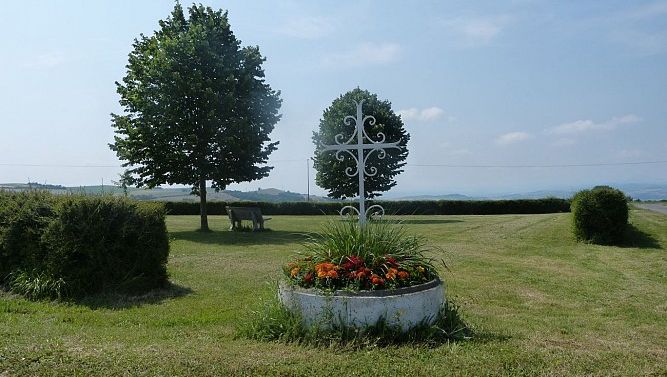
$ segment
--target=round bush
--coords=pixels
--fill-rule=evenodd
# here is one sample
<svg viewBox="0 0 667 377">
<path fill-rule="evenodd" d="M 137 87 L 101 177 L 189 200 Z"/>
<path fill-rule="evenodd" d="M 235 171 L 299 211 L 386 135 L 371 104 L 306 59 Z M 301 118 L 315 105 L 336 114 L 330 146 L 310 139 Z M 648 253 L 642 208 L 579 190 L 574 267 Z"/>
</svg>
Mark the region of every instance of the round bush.
<svg viewBox="0 0 667 377">
<path fill-rule="evenodd" d="M 622 241 L 628 222 L 628 211 L 627 199 L 624 193 L 620 190 L 605 186 L 600 186 L 589 190 L 584 190 L 577 193 L 572 200 L 571 210 L 573 214 L 573 222 L 575 235 L 578 240 L 587 241 L 600 244 L 614 244 Z"/>
</svg>

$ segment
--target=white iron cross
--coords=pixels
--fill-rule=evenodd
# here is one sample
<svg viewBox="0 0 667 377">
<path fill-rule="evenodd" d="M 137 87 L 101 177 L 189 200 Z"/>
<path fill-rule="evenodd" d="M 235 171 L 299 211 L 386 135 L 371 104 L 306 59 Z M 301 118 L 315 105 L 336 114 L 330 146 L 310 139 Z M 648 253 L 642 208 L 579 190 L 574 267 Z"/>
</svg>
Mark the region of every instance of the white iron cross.
<svg viewBox="0 0 667 377">
<path fill-rule="evenodd" d="M 365 197 L 364 180 L 365 176 L 375 176 L 378 171 L 376 167 L 371 167 L 367 170 L 366 164 L 370 155 L 377 151 L 379 159 L 384 159 L 386 156 L 385 148 L 401 149 L 404 147 L 397 145 L 401 142 L 385 143 L 385 134 L 381 132 L 378 133 L 379 141 L 374 141 L 369 137 L 364 128 L 364 123 L 368 120 L 371 126 L 376 123 L 376 119 L 372 116 L 363 116 L 362 107 L 364 100 L 359 102 L 353 101 L 356 105 L 356 117 L 349 115 L 344 118 L 344 124 L 349 126 L 353 120 L 355 124 L 355 130 L 351 136 L 346 140 L 342 133 L 335 136 L 335 145 L 326 145 L 322 144 L 323 151 L 336 151 L 335 156 L 338 161 L 343 161 L 344 159 L 342 152 L 346 152 L 355 160 L 357 167 L 356 172 L 348 166 L 345 171 L 346 175 L 350 177 L 358 176 L 359 184 L 359 209 L 352 206 L 346 206 L 341 209 L 340 214 L 344 215 L 345 211 L 356 212 L 359 218 L 359 222 L 360 226 L 364 226 L 366 222 L 366 218 L 375 211 L 379 212 L 380 216 L 384 215 L 384 209 L 379 205 L 374 205 L 366 209 L 365 206 Z M 357 144 L 351 144 L 356 136 L 357 140 Z M 364 156 L 364 150 L 370 151 Z M 357 151 L 357 154 L 352 153 L 353 149 Z M 363 142 L 368 139 L 368 143 Z"/>
</svg>

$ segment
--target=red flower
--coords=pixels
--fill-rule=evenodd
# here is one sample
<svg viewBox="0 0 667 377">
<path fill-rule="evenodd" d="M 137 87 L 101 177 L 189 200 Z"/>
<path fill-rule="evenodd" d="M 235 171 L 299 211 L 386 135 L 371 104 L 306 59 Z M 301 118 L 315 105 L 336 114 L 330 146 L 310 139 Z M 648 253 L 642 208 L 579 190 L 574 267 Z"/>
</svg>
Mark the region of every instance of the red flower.
<svg viewBox="0 0 667 377">
<path fill-rule="evenodd" d="M 397 273 L 399 278 L 399 279 L 404 280 L 408 278 L 409 277 L 409 273 L 406 271 L 405 271 L 402 270 Z"/>
<path fill-rule="evenodd" d="M 312 272 L 308 272 L 304 277 L 304 281 L 309 283 L 312 282 L 313 278 L 314 277 Z"/>
<path fill-rule="evenodd" d="M 395 258 L 389 256 L 385 256 L 385 260 L 388 265 L 393 266 L 398 266 L 398 263 Z"/>
<path fill-rule="evenodd" d="M 342 263 L 342 268 L 346 270 L 354 270 L 359 268 L 363 266 L 365 261 L 361 258 L 357 256 L 349 256 L 347 257 L 346 257 L 348 261 L 343 264 Z"/>
</svg>

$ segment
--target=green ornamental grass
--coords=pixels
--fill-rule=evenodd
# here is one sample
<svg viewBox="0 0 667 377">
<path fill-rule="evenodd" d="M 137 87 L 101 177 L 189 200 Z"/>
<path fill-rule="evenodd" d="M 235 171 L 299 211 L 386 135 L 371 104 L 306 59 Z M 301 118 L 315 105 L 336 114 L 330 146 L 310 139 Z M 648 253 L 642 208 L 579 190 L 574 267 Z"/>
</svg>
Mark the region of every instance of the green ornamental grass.
<svg viewBox="0 0 667 377">
<path fill-rule="evenodd" d="M 402 225 L 383 221 L 371 221 L 363 227 L 352 221 L 334 221 L 327 222 L 320 232 L 309 236 L 303 245 L 305 250 L 292 262 L 283 267 L 283 271 L 290 283 L 306 288 L 367 290 L 387 289 L 420 284 L 437 278 L 433 260 L 425 255 L 430 249 L 424 237 L 409 234 Z"/>
</svg>

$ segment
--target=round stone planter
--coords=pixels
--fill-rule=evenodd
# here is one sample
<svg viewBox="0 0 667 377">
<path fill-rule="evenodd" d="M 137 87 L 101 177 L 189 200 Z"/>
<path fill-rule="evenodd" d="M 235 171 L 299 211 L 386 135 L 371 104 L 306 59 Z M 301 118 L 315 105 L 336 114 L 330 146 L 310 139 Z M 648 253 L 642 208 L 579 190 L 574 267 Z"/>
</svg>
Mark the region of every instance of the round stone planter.
<svg viewBox="0 0 667 377">
<path fill-rule="evenodd" d="M 384 319 L 389 326 L 399 326 L 404 332 L 422 323 L 432 324 L 436 320 L 438 312 L 444 303 L 444 285 L 438 278 L 429 282 L 414 286 L 390 290 L 367 291 L 353 292 L 345 291 L 325 292 L 315 289 L 306 289 L 282 283 L 279 287 L 279 298 L 282 304 L 289 310 L 302 316 L 304 324 L 309 325 L 315 324 L 323 328 L 331 328 L 332 325 L 349 327 L 362 328 L 376 324 L 379 320 Z"/>
</svg>

